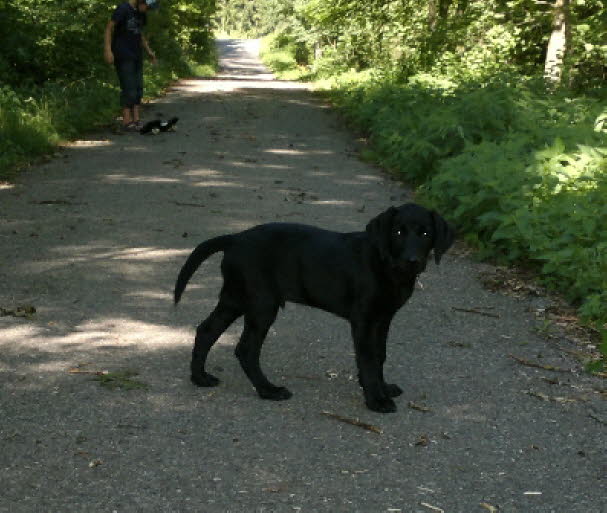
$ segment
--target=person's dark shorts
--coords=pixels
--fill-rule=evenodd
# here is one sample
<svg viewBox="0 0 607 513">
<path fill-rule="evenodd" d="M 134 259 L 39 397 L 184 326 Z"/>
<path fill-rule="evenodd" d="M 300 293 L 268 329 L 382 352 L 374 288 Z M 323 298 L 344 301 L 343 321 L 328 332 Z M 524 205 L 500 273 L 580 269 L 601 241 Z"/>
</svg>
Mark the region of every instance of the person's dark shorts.
<svg viewBox="0 0 607 513">
<path fill-rule="evenodd" d="M 120 103 L 123 108 L 129 108 L 140 104 L 143 94 L 143 63 L 142 59 L 115 60 L 115 66 L 118 76 L 121 90 L 120 99 Z"/>
</svg>

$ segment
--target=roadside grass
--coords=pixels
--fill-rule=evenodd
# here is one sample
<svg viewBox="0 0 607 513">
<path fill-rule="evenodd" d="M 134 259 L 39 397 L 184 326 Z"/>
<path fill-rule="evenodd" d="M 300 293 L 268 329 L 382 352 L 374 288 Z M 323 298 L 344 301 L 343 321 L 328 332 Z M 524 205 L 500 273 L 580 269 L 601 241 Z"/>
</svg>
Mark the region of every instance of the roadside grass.
<svg viewBox="0 0 607 513">
<path fill-rule="evenodd" d="M 7 86 L 0 87 L 0 180 L 12 180 L 19 169 L 31 163 L 41 156 L 51 153 L 60 143 L 92 130 L 111 125 L 120 112 L 118 101 L 119 89 L 113 68 L 108 67 L 103 70 L 96 70 L 95 75 L 83 80 L 66 83 L 48 83 L 43 86 L 14 89 Z M 156 66 L 145 66 L 145 95 L 144 102 L 161 95 L 168 85 L 181 77 L 192 76 L 213 76 L 216 71 L 216 58 L 213 54 L 206 63 L 195 63 L 182 60 L 175 62 L 161 62 Z"/>
<path fill-rule="evenodd" d="M 92 379 L 99 382 L 100 386 L 113 390 L 118 389 L 126 390 L 147 389 L 149 385 L 134 378 L 139 375 L 138 371 L 131 369 L 124 369 L 126 370 L 108 371 L 97 372 Z"/>
<path fill-rule="evenodd" d="M 477 248 L 481 257 L 507 264 L 523 264 L 536 269 L 543 284 L 564 294 L 570 302 L 577 304 L 584 321 L 601 324 L 607 322 L 607 204 L 607 143 L 601 122 L 605 113 L 605 103 L 591 97 L 571 97 L 564 93 L 549 96 L 532 85 L 498 82 L 491 84 L 455 84 L 447 89 L 426 77 L 413 77 L 406 84 L 374 79 L 359 83 L 343 82 L 330 91 L 333 100 L 357 127 L 368 134 L 375 160 L 417 186 L 418 200 L 441 211 L 455 223 L 465 238 Z"/>
<path fill-rule="evenodd" d="M 403 81 L 375 69 L 360 73 L 335 70 L 333 74 L 315 74 L 316 86 L 323 89 L 346 118 L 368 138 L 369 144 L 361 157 L 377 163 L 416 187 L 418 201 L 440 211 L 457 226 L 460 234 L 477 249 L 479 257 L 503 264 L 521 265 L 533 269 L 545 287 L 563 294 L 577 308 L 582 321 L 600 330 L 607 327 L 607 129 L 607 103 L 604 97 L 561 91 L 549 95 L 541 83 L 524 77 L 505 75 L 465 82 L 451 77 L 418 73 Z M 601 346 L 603 360 L 607 360 L 607 343 Z M 294 66 L 294 61 L 281 57 L 281 62 Z"/>
<path fill-rule="evenodd" d="M 318 77 L 316 75 L 309 66 L 298 64 L 295 55 L 295 49 L 291 47 L 284 48 L 278 46 L 276 42 L 271 37 L 262 39 L 260 50 L 260 56 L 265 65 L 268 66 L 279 80 L 298 81 L 309 81 Z"/>
<path fill-rule="evenodd" d="M 586 370 L 593 373 L 601 373 L 602 377 L 607 377 L 607 329 L 600 330 L 601 338 L 601 342 L 598 348 L 599 353 L 600 357 L 591 361 L 587 363 Z"/>
</svg>

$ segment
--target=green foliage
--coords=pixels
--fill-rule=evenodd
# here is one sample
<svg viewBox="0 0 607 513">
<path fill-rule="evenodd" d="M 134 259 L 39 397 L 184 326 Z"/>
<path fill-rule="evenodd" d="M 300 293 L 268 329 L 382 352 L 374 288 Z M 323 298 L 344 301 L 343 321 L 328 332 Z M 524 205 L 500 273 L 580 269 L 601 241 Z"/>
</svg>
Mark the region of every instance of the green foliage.
<svg viewBox="0 0 607 513">
<path fill-rule="evenodd" d="M 230 25 L 232 19 L 242 20 L 231 25 L 240 27 L 246 34 L 256 37 L 274 32 L 286 35 L 307 48 L 310 55 L 320 56 L 322 72 L 326 74 L 334 64 L 334 72 L 355 69 L 380 68 L 404 79 L 419 73 L 438 73 L 465 80 L 485 80 L 496 74 L 512 72 L 542 76 L 547 44 L 552 29 L 553 4 L 528 0 L 376 0 L 363 2 L 359 0 L 258 0 L 254 2 L 243 0 L 223 0 L 221 26 Z M 603 87 L 607 76 L 607 19 L 604 0 L 581 0 L 570 4 L 571 40 L 566 54 L 565 84 L 576 88 Z"/>
<path fill-rule="evenodd" d="M 364 154 L 419 186 L 419 199 L 445 213 L 483 256 L 507 263 L 523 263 L 535 267 L 544 282 L 579 305 L 584 320 L 601 325 L 607 322 L 607 113 L 601 89 L 607 78 L 607 18 L 602 0 L 585 0 L 571 4 L 572 35 L 565 62 L 564 88 L 548 95 L 542 77 L 546 46 L 552 26 L 552 5 L 531 0 L 409 1 L 308 0 L 296 1 L 291 23 L 279 29 L 291 39 L 282 49 L 292 53 L 293 41 L 306 43 L 319 56 L 309 64 L 313 77 L 334 77 L 324 81 L 334 101 L 359 129 L 367 133 L 372 146 Z M 309 28 L 305 39 L 298 30 L 303 25 Z"/>
<path fill-rule="evenodd" d="M 508 77 L 478 86 L 425 75 L 411 77 L 407 83 L 391 81 L 378 75 L 362 83 L 343 82 L 331 93 L 334 100 L 357 126 L 368 133 L 376 160 L 419 186 L 418 199 L 444 212 L 480 251 L 480 257 L 496 259 L 503 263 L 524 263 L 535 267 L 546 285 L 563 293 L 580 306 L 581 315 L 590 322 L 607 321 L 607 202 L 607 145 L 602 131 L 605 123 L 604 107 L 599 101 L 586 97 L 571 98 L 563 94 L 547 96 L 544 90 L 530 85 L 509 85 Z"/>
<path fill-rule="evenodd" d="M 104 371 L 96 373 L 92 380 L 99 382 L 100 386 L 113 390 L 119 389 L 124 390 L 148 389 L 148 385 L 145 383 L 132 378 L 139 375 L 138 371 L 130 369 L 126 369 L 124 370 L 119 370 L 110 372 L 108 371 Z"/>
<path fill-rule="evenodd" d="M 372 145 L 365 155 L 419 186 L 420 198 L 448 215 L 479 249 L 481 256 L 508 263 L 521 262 L 536 267 L 546 284 L 565 293 L 589 322 L 607 323 L 607 145 L 605 141 L 607 110 L 601 101 L 607 77 L 607 19 L 604 0 L 586 0 L 570 3 L 571 40 L 565 56 L 563 88 L 548 95 L 542 80 L 546 49 L 553 22 L 553 4 L 531 0 L 425 0 L 375 0 L 369 3 L 356 0 L 292 0 L 292 16 L 278 28 L 291 43 L 283 45 L 285 63 L 297 42 L 313 50 L 317 58 L 308 63 L 313 77 L 334 77 L 326 80 L 334 101 L 369 138 Z"/>
<path fill-rule="evenodd" d="M 263 40 L 260 53 L 262 59 L 278 78 L 284 80 L 302 80 L 309 70 L 299 65 L 296 58 L 296 43 L 289 38 L 277 34 Z"/>
<path fill-rule="evenodd" d="M 607 372 L 607 327 L 599 330 L 601 337 L 601 342 L 598 348 L 599 352 L 599 357 L 587 363 L 586 369 L 590 372 Z"/>
<path fill-rule="evenodd" d="M 33 98 L 21 98 L 10 88 L 6 86 L 0 89 L 0 135 L 4 135 L 0 140 L 0 170 L 5 169 L 26 156 L 32 154 L 38 154 L 49 151 L 57 140 L 52 127 L 49 122 L 46 109 Z"/>
</svg>

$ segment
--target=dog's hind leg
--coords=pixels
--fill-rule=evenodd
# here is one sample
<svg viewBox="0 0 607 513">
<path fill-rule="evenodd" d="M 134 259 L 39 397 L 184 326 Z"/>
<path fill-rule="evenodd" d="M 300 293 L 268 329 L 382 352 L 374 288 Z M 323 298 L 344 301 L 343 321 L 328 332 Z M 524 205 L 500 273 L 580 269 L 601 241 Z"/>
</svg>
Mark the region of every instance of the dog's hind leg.
<svg viewBox="0 0 607 513">
<path fill-rule="evenodd" d="M 199 386 L 208 387 L 217 386 L 219 383 L 219 379 L 205 371 L 206 359 L 211 348 L 221 335 L 236 319 L 242 315 L 242 311 L 235 307 L 229 306 L 220 300 L 213 312 L 198 326 L 194 346 L 192 353 L 191 368 L 191 379 L 193 383 Z"/>
<path fill-rule="evenodd" d="M 255 388 L 261 398 L 272 400 L 284 400 L 289 399 L 292 395 L 290 391 L 286 388 L 273 385 L 266 377 L 260 367 L 260 357 L 262 345 L 269 329 L 276 317 L 278 309 L 278 305 L 268 308 L 263 308 L 263 312 L 258 311 L 254 312 L 250 311 L 245 313 L 244 324 L 244 329 L 239 342 L 235 350 L 235 353 L 245 373 Z"/>
</svg>

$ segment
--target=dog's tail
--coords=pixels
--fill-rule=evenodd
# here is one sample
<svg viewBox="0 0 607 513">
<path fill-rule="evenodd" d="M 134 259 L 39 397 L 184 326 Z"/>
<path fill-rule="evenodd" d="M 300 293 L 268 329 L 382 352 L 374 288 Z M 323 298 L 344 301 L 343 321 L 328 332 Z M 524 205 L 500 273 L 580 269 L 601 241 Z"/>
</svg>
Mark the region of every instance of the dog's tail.
<svg viewBox="0 0 607 513">
<path fill-rule="evenodd" d="M 216 252 L 223 251 L 229 247 L 233 235 L 225 235 L 216 237 L 203 242 L 194 249 L 182 267 L 177 278 L 174 291 L 174 304 L 178 303 L 184 290 L 189 280 L 201 264 L 208 258 Z"/>
</svg>

